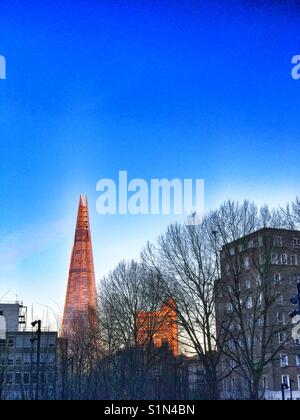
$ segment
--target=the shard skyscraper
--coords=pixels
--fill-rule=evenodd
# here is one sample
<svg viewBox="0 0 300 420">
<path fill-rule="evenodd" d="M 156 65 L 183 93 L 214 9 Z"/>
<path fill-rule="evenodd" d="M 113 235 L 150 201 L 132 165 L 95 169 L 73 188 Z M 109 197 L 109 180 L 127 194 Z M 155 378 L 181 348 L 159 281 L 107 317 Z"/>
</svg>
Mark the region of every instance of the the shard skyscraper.
<svg viewBox="0 0 300 420">
<path fill-rule="evenodd" d="M 71 257 L 68 280 L 62 328 L 62 335 L 67 336 L 71 334 L 75 326 L 77 321 L 87 322 L 90 327 L 95 322 L 96 304 L 96 288 L 94 268 L 91 235 L 90 230 L 87 198 L 80 196 L 74 242 Z"/>
</svg>

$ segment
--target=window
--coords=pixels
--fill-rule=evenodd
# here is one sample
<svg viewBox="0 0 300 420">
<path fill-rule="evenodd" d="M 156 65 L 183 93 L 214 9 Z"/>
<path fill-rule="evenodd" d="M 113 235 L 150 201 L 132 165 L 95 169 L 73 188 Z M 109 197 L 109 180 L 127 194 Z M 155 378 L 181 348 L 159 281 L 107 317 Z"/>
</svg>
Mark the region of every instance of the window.
<svg viewBox="0 0 300 420">
<path fill-rule="evenodd" d="M 280 312 L 277 312 L 276 317 L 278 325 L 279 324 L 284 324 L 285 322 L 285 317 L 284 313 Z"/>
<path fill-rule="evenodd" d="M 300 238 L 294 238 L 293 244 L 294 242 L 294 248 L 300 248 Z"/>
<path fill-rule="evenodd" d="M 47 355 L 48 357 L 47 353 L 42 353 L 40 358 L 40 362 L 43 366 L 44 365 L 47 363 Z"/>
<path fill-rule="evenodd" d="M 6 359 L 7 366 L 13 366 L 14 364 L 14 357 L 12 356 L 7 357 L 7 361 Z"/>
<path fill-rule="evenodd" d="M 263 376 L 262 383 L 263 381 L 263 387 L 264 389 L 268 389 L 269 385 L 268 384 L 268 378 L 267 376 Z"/>
<path fill-rule="evenodd" d="M 273 252 L 271 258 L 272 264 L 277 265 L 278 263 L 278 255 L 274 253 Z"/>
<path fill-rule="evenodd" d="M 246 307 L 247 309 L 251 309 L 253 305 L 253 300 L 251 296 L 249 296 L 246 301 Z"/>
<path fill-rule="evenodd" d="M 15 384 L 21 384 L 21 373 L 16 373 L 15 376 Z"/>
<path fill-rule="evenodd" d="M 296 365 L 299 366 L 300 366 L 300 354 L 296 355 Z"/>
<path fill-rule="evenodd" d="M 238 248 L 240 253 L 244 250 L 244 248 L 243 244 L 239 244 Z"/>
<path fill-rule="evenodd" d="M 277 236 L 273 238 L 273 246 L 278 247 L 282 247 L 283 243 L 282 238 L 283 237 Z"/>
<path fill-rule="evenodd" d="M 21 335 L 17 335 L 16 338 L 16 348 L 23 348 L 23 336 Z"/>
<path fill-rule="evenodd" d="M 273 280 L 275 285 L 279 285 L 281 282 L 281 273 L 275 273 L 273 277 Z"/>
<path fill-rule="evenodd" d="M 295 255 L 291 255 L 289 261 L 290 265 L 294 266 L 297 265 L 297 256 Z"/>
<path fill-rule="evenodd" d="M 29 373 L 24 373 L 23 376 L 23 383 L 27 385 L 30 383 L 30 377 Z"/>
<path fill-rule="evenodd" d="M 6 376 L 6 383 L 10 385 L 13 384 L 13 374 L 11 373 L 7 373 Z"/>
<path fill-rule="evenodd" d="M 225 266 L 225 272 L 226 274 L 230 274 L 230 265 L 227 263 Z"/>
<path fill-rule="evenodd" d="M 264 265 L 266 262 L 266 255 L 262 253 L 260 253 L 259 256 L 259 261 L 260 265 Z"/>
<path fill-rule="evenodd" d="M 250 249 L 254 247 L 254 240 L 250 240 L 248 243 L 248 248 Z"/>
<path fill-rule="evenodd" d="M 22 363 L 22 355 L 16 355 L 15 358 L 15 362 L 16 366 L 20 366 Z"/>
<path fill-rule="evenodd" d="M 284 297 L 282 295 L 278 295 L 280 296 L 277 296 L 276 300 L 276 304 L 279 305 L 283 305 L 284 301 Z"/>
<path fill-rule="evenodd" d="M 284 265 L 288 265 L 289 259 L 287 254 L 281 254 L 281 264 Z"/>
<path fill-rule="evenodd" d="M 274 236 L 273 241 L 273 246 L 282 246 L 283 242 L 282 244 L 282 237 L 280 236 Z"/>
<path fill-rule="evenodd" d="M 31 335 L 27 335 L 27 333 L 24 337 L 24 340 L 23 344 L 24 348 L 32 348 L 33 345 L 32 344 L 30 340 L 32 337 Z"/>
<path fill-rule="evenodd" d="M 264 317 L 262 316 L 258 319 L 258 323 L 260 327 L 263 327 L 264 325 Z"/>
<path fill-rule="evenodd" d="M 8 347 L 14 347 L 15 345 L 15 337 L 13 336 L 8 336 Z"/>
<path fill-rule="evenodd" d="M 251 265 L 251 262 L 250 257 L 245 257 L 244 262 L 244 268 L 247 270 L 249 270 Z"/>
<path fill-rule="evenodd" d="M 56 357 L 54 353 L 52 353 L 48 355 L 48 364 L 55 364 L 56 360 Z"/>
<path fill-rule="evenodd" d="M 290 386 L 290 382 L 289 375 L 282 375 L 281 378 L 281 383 L 288 387 Z"/>
<path fill-rule="evenodd" d="M 279 332 L 278 335 L 278 340 L 279 344 L 281 344 L 285 343 L 286 339 L 286 334 L 283 332 Z"/>
<path fill-rule="evenodd" d="M 235 255 L 235 248 L 233 247 L 231 247 L 229 251 L 230 255 L 233 256 Z"/>
<path fill-rule="evenodd" d="M 300 283 L 300 275 L 298 274 L 294 275 L 291 275 L 290 278 L 290 286 L 292 286 L 296 288 L 298 283 Z"/>
<path fill-rule="evenodd" d="M 251 278 L 249 277 L 247 277 L 245 281 L 245 285 L 246 289 L 251 289 Z"/>
<path fill-rule="evenodd" d="M 30 365 L 31 363 L 31 355 L 29 354 L 24 354 L 23 357 L 23 361 L 24 365 Z"/>
<path fill-rule="evenodd" d="M 54 335 L 50 335 L 49 338 L 49 347 L 55 347 L 56 340 L 56 336 Z"/>
<path fill-rule="evenodd" d="M 280 357 L 280 364 L 281 368 L 289 367 L 288 366 L 288 355 L 286 354 L 281 354 Z"/>
<path fill-rule="evenodd" d="M 226 308 L 227 306 L 227 311 L 230 312 L 234 311 L 233 310 L 233 306 L 231 302 L 228 302 Z"/>
</svg>

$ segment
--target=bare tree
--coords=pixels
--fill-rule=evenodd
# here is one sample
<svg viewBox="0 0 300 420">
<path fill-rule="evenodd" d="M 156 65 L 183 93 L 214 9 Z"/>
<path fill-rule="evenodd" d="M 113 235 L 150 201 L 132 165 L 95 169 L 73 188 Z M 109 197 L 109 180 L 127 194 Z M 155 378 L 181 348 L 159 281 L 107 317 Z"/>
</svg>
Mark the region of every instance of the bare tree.
<svg viewBox="0 0 300 420">
<path fill-rule="evenodd" d="M 111 393 L 115 398 L 134 399 L 141 399 L 150 396 L 160 398 L 159 390 L 171 390 L 173 385 L 166 387 L 167 376 L 163 375 L 163 370 L 167 367 L 172 365 L 176 372 L 174 359 L 170 354 L 170 349 L 157 348 L 155 344 L 158 335 L 164 324 L 164 317 L 160 315 L 160 308 L 166 297 L 161 278 L 152 270 L 141 264 L 132 261 L 128 263 L 122 261 L 101 283 L 99 299 L 99 313 L 101 337 L 105 352 L 105 359 L 101 363 L 112 389 Z M 157 386 L 157 380 L 161 380 L 161 387 L 155 386 L 155 380 Z M 110 371 L 114 372 L 114 379 L 109 375 Z M 161 363 L 163 358 L 166 363 Z M 110 366 L 108 370 L 106 362 Z"/>
<path fill-rule="evenodd" d="M 180 342 L 186 353 L 197 354 L 203 366 L 205 381 L 200 398 L 217 399 L 219 394 L 219 376 L 218 367 L 220 356 L 218 349 L 222 349 L 222 343 L 217 341 L 214 299 L 214 287 L 218 274 L 217 255 L 215 251 L 215 237 L 208 234 L 207 225 L 204 221 L 201 225 L 187 225 L 173 224 L 169 226 L 165 235 L 161 236 L 156 247 L 149 244 L 142 253 L 142 259 L 146 265 L 158 271 L 169 294 L 173 296 L 176 303 L 176 309 L 180 326 Z"/>
<path fill-rule="evenodd" d="M 222 278 L 216 283 L 217 305 L 217 316 L 219 335 L 226 335 L 227 339 L 223 349 L 223 361 L 227 362 L 226 368 L 234 371 L 230 378 L 238 395 L 253 399 L 258 399 L 264 396 L 264 390 L 262 386 L 262 377 L 272 362 L 278 359 L 280 351 L 288 345 L 289 335 L 285 333 L 289 328 L 289 322 L 277 319 L 276 303 L 283 293 L 286 286 L 280 282 L 281 277 L 286 271 L 274 261 L 273 248 L 273 236 L 269 237 L 266 230 L 262 230 L 259 237 L 248 236 L 261 227 L 281 227 L 285 225 L 285 219 L 276 211 L 270 212 L 266 206 L 259 213 L 256 207 L 246 202 L 240 205 L 229 202 L 223 205 L 219 210 L 211 214 L 211 221 L 218 235 L 220 244 L 223 250 L 221 254 Z M 288 251 L 282 246 L 281 253 Z M 278 340 L 279 333 L 282 338 Z"/>
</svg>

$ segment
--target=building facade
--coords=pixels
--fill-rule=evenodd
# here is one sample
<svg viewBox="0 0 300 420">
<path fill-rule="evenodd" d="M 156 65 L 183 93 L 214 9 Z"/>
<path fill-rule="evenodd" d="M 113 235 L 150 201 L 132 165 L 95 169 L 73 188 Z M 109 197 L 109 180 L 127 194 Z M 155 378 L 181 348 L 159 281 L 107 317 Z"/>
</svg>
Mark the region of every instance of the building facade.
<svg viewBox="0 0 300 420">
<path fill-rule="evenodd" d="M 219 373 L 224 377 L 221 393 L 224 398 L 249 398 L 255 388 L 260 399 L 300 398 L 300 336 L 292 339 L 292 331 L 295 325 L 289 314 L 294 308 L 290 300 L 297 292 L 297 286 L 300 282 L 300 231 L 265 228 L 224 246 L 221 252 L 221 277 L 216 283 L 215 289 L 216 299 L 216 315 L 219 347 L 223 354 Z M 259 379 L 256 385 L 255 378 L 256 374 Z"/>
<path fill-rule="evenodd" d="M 25 322 L 24 307 L 20 303 L 6 304 L 0 304 L 0 314 L 5 320 L 6 330 L 4 335 L 0 340 L 0 399 L 16 400 L 47 399 L 53 399 L 55 395 L 55 391 L 57 379 L 56 361 L 57 361 L 57 332 L 42 331 L 40 338 L 40 347 L 39 349 L 36 331 L 27 331 Z"/>
<path fill-rule="evenodd" d="M 167 345 L 172 352 L 174 356 L 178 356 L 179 352 L 178 339 L 178 323 L 176 311 L 176 304 L 174 299 L 170 299 L 167 303 L 162 306 L 160 310 L 151 312 L 139 311 L 136 316 L 137 332 L 137 341 L 139 345 L 144 346 L 152 342 L 154 346 L 158 348 Z"/>
</svg>

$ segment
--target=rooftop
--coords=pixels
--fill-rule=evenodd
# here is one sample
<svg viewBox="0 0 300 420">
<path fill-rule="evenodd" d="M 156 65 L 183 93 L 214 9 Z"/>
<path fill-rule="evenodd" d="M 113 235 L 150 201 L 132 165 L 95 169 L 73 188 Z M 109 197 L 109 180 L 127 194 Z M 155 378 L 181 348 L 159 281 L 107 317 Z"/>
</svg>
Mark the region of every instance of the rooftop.
<svg viewBox="0 0 300 420">
<path fill-rule="evenodd" d="M 275 228 L 265 227 L 252 232 L 235 240 L 223 245 L 222 249 L 227 248 L 227 247 L 243 240 L 245 240 L 254 236 L 265 233 L 265 234 L 269 233 L 276 234 L 291 234 L 289 235 L 295 234 L 300 236 L 300 232 L 299 230 L 287 229 Z"/>
</svg>

